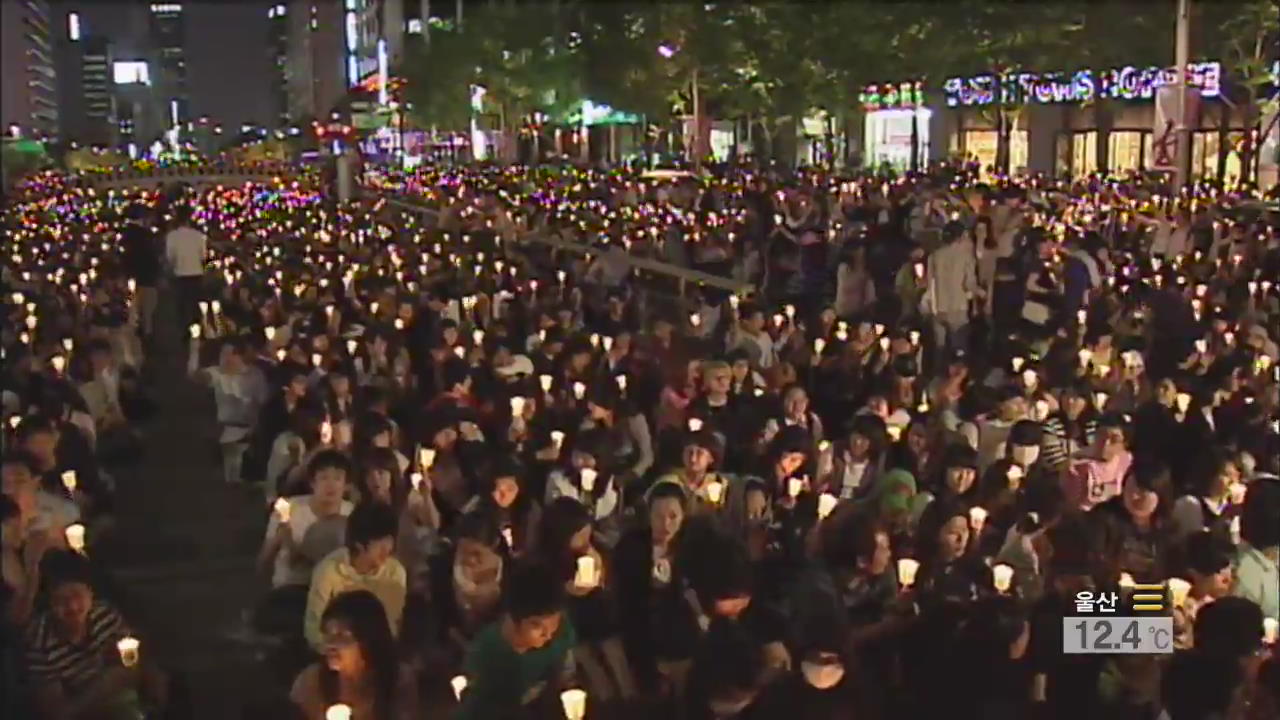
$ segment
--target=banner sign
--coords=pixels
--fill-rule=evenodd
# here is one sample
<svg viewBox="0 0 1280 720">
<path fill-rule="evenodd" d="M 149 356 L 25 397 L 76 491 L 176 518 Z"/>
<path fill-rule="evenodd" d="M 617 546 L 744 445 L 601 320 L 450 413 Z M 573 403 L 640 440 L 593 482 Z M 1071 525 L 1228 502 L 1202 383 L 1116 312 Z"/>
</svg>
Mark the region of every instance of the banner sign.
<svg viewBox="0 0 1280 720">
<path fill-rule="evenodd" d="M 1151 165 L 1153 169 L 1166 170 L 1176 170 L 1179 156 L 1179 145 L 1182 136 L 1178 131 L 1179 127 L 1194 125 L 1193 120 L 1197 117 L 1199 94 L 1195 88 L 1186 88 L 1186 103 L 1183 123 L 1178 123 L 1179 86 L 1167 85 L 1159 88 L 1156 94 L 1152 141 L 1152 154 Z"/>
<path fill-rule="evenodd" d="M 1157 89 L 1177 82 L 1176 70 L 1172 68 L 1126 66 L 1097 72 L 1087 69 L 1073 73 L 1059 72 L 1019 72 L 1003 74 L 998 85 L 1004 105 L 1072 103 L 1086 103 L 1097 99 L 1152 100 Z M 986 74 L 968 78 L 950 77 L 943 85 L 948 107 L 990 105 L 996 102 L 997 82 L 994 75 Z M 1201 96 L 1212 98 L 1221 94 L 1221 66 L 1218 61 L 1187 64 L 1188 83 L 1200 90 Z"/>
</svg>

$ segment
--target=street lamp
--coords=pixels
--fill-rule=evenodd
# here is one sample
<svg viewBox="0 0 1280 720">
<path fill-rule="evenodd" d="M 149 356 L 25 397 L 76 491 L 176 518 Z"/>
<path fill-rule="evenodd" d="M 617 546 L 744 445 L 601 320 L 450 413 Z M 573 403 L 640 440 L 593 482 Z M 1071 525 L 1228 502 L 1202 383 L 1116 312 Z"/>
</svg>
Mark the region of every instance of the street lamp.
<svg viewBox="0 0 1280 720">
<path fill-rule="evenodd" d="M 699 96 L 699 82 L 698 69 L 695 63 L 692 70 L 691 85 L 693 140 L 690 150 L 694 167 L 699 168 L 702 160 L 701 145 L 701 118 Z M 657 48 L 657 52 L 665 59 L 671 59 L 679 52 L 678 48 L 663 43 Z"/>
</svg>

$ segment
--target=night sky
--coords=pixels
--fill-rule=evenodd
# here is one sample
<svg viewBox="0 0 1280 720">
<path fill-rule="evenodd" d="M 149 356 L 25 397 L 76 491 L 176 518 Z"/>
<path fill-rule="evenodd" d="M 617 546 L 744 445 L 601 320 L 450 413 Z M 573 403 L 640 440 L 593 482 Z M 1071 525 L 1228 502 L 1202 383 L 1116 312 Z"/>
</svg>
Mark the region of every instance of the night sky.
<svg viewBox="0 0 1280 720">
<path fill-rule="evenodd" d="M 267 11 L 272 4 L 261 0 L 228 2 L 183 2 L 186 19 L 186 56 L 189 92 L 193 116 L 207 115 L 231 131 L 237 131 L 242 123 L 272 123 L 270 72 L 273 64 L 269 57 Z M 80 12 L 85 33 L 107 36 L 113 42 L 116 60 L 132 59 L 148 35 L 149 2 L 110 2 L 82 0 L 78 2 L 52 2 L 53 25 L 65 26 L 65 13 L 72 11 Z"/>
</svg>

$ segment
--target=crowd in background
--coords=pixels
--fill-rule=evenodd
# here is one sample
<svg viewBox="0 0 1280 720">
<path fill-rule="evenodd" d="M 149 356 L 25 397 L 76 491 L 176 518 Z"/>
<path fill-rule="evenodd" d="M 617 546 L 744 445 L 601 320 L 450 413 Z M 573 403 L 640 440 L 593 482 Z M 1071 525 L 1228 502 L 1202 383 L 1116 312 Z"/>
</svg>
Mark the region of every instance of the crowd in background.
<svg viewBox="0 0 1280 720">
<path fill-rule="evenodd" d="M 91 561 L 94 537 L 111 531 L 113 479 L 146 451 L 147 376 L 167 338 L 180 338 L 186 373 L 213 393 L 223 478 L 261 487 L 263 592 L 244 627 L 280 680 L 280 707 L 256 712 L 319 720 L 340 703 L 358 720 L 424 717 L 439 693 L 456 699 L 453 718 L 573 716 L 562 689 L 584 688 L 588 717 L 772 718 L 1276 718 L 1280 708 L 1275 622 L 1280 615 L 1279 228 L 1250 192 L 1199 185 L 1175 192 L 1139 178 L 979 179 L 972 168 L 946 167 L 901 178 L 728 168 L 701 177 L 651 178 L 623 170 L 468 167 L 368 178 L 363 199 L 341 203 L 299 183 L 103 192 L 54 173 L 36 176 L 4 211 L 5 360 L 3 493 L 6 692 L 35 717 L 129 717 L 175 710 L 175 683 L 124 644 L 134 632 L 112 603 L 110 575 Z M 1162 656 L 1063 655 L 1062 620 L 1087 596 L 1173 579 L 1178 652 Z M 724 283 L 683 283 L 632 268 L 637 257 L 717 275 Z"/>
</svg>

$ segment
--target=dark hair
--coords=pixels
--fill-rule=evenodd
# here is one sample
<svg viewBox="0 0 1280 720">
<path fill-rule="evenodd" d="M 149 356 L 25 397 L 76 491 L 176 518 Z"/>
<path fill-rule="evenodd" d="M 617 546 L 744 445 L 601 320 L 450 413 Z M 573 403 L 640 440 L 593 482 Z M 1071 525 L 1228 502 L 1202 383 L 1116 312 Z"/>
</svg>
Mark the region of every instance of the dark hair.
<svg viewBox="0 0 1280 720">
<path fill-rule="evenodd" d="M 738 692 L 752 692 L 759 688 L 765 666 L 760 646 L 740 624 L 726 619 L 713 619 L 695 654 L 691 670 L 689 695 L 692 701 L 705 704 L 700 711 L 705 714 L 707 703 L 727 693 Z"/>
<path fill-rule="evenodd" d="M 361 654 L 372 677 L 375 690 L 373 716 L 379 720 L 389 720 L 393 714 L 393 707 L 399 672 L 395 643 L 385 608 L 375 595 L 366 590 L 352 590 L 333 596 L 322 614 L 322 624 L 329 621 L 339 621 L 347 626 L 359 647 Z M 320 666 L 320 682 L 321 692 L 326 704 L 339 702 L 338 674 L 322 662 Z"/>
<path fill-rule="evenodd" d="M 398 511 L 402 508 L 408 493 L 408 489 L 401 473 L 399 461 L 394 450 L 389 448 L 373 447 L 363 453 L 359 468 L 357 484 L 363 498 L 372 498 L 373 493 L 368 481 L 368 477 L 371 471 L 382 470 L 391 474 L 391 486 L 390 491 L 392 508 Z"/>
<path fill-rule="evenodd" d="M 7 465 L 20 465 L 24 466 L 33 474 L 38 474 L 39 461 L 28 451 L 19 448 L 7 450 L 4 454 L 0 464 Z"/>
<path fill-rule="evenodd" d="M 1263 635 L 1263 614 L 1261 608 L 1253 601 L 1242 597 L 1228 596 L 1203 606 L 1197 613 L 1194 624 L 1194 634 L 1197 650 L 1219 661 L 1232 661 L 1252 655 L 1260 646 Z"/>
<path fill-rule="evenodd" d="M 1187 489 L 1189 493 L 1198 497 L 1208 497 L 1213 490 L 1214 486 L 1224 467 L 1234 462 L 1233 458 L 1227 453 L 1219 449 L 1211 448 L 1199 454 L 1191 467 L 1187 481 Z"/>
<path fill-rule="evenodd" d="M 49 593 L 65 584 L 82 584 L 94 589 L 93 572 L 87 559 L 83 556 L 73 552 L 60 550 L 53 550 L 46 554 L 41 565 L 42 571 L 44 592 Z"/>
<path fill-rule="evenodd" d="M 1280 481 L 1272 478 L 1260 477 L 1249 484 L 1241 516 L 1241 537 L 1255 548 L 1262 549 L 1280 546 Z"/>
<path fill-rule="evenodd" d="M 743 544 L 733 537 L 717 534 L 709 537 L 714 539 L 698 549 L 698 554 L 705 556 L 698 584 L 699 596 L 709 603 L 726 599 L 748 597 L 753 594 L 754 580 L 751 563 Z"/>
<path fill-rule="evenodd" d="M 1234 548 L 1229 538 L 1206 529 L 1191 534 L 1186 540 L 1185 553 L 1185 562 L 1187 569 L 1201 575 L 1212 575 L 1229 566 L 1232 562 Z"/>
<path fill-rule="evenodd" d="M 398 526 L 397 518 L 391 508 L 381 504 L 365 502 L 357 506 L 346 520 L 345 544 L 349 552 L 354 554 L 376 541 L 385 538 L 396 538 Z"/>
<path fill-rule="evenodd" d="M 591 514 L 582 503 L 571 497 L 561 496 L 548 503 L 543 510 L 540 526 L 540 548 L 551 563 L 559 563 L 567 558 L 569 539 L 591 523 Z"/>
<path fill-rule="evenodd" d="M 471 368 L 465 361 L 460 359 L 455 356 L 451 356 L 444 364 L 442 375 L 443 379 L 442 387 L 446 390 L 452 390 L 455 386 L 464 384 L 471 376 Z"/>
<path fill-rule="evenodd" d="M 1050 561 L 1050 571 L 1055 575 L 1092 575 L 1098 566 L 1101 553 L 1101 545 L 1099 537 L 1093 530 L 1093 525 L 1087 517 L 1077 514 L 1064 516 L 1063 521 L 1052 528 L 1048 534 L 1054 551 Z"/>
<path fill-rule="evenodd" d="M 338 450 L 326 449 L 318 452 L 311 458 L 307 465 L 306 472 L 308 482 L 312 482 L 320 471 L 328 469 L 334 469 L 342 471 L 349 482 L 352 475 L 352 464 L 346 454 Z"/>
<path fill-rule="evenodd" d="M 938 535 L 944 526 L 954 517 L 963 517 L 968 523 L 969 517 L 969 507 L 967 503 L 955 498 L 939 497 L 927 507 L 921 517 L 916 537 L 917 554 L 923 564 L 934 560 L 939 548 Z M 978 538 L 970 538 L 967 550 L 975 546 Z"/>
<path fill-rule="evenodd" d="M 888 527 L 872 512 L 858 512 L 845 520 L 834 535 L 831 542 L 825 546 L 824 554 L 828 565 L 837 568 L 846 568 L 855 567 L 859 561 L 871 557 L 876 549 L 876 539 L 879 534 L 888 533 Z"/>
<path fill-rule="evenodd" d="M 1198 649 L 1176 653 L 1161 677 L 1161 700 L 1170 720 L 1203 720 L 1222 716 L 1232 704 L 1237 689 L 1244 680 L 1243 669 L 1239 663 L 1218 661 Z"/>
<path fill-rule="evenodd" d="M 15 437 L 20 444 L 37 434 L 56 434 L 56 426 L 53 420 L 49 417 L 42 415 L 29 415 L 24 417 L 16 430 Z"/>
<path fill-rule="evenodd" d="M 523 561 L 515 564 L 506 575 L 503 590 L 503 600 L 505 612 L 516 622 L 531 617 L 548 616 L 559 612 L 563 609 L 564 601 L 562 585 L 556 574 L 543 563 L 535 561 Z"/>
<path fill-rule="evenodd" d="M 503 542 L 500 525 L 495 514 L 487 512 L 473 512 L 464 513 L 456 522 L 453 529 L 455 541 L 459 541 L 464 539 L 476 542 L 492 549 L 497 550 Z"/>
</svg>

